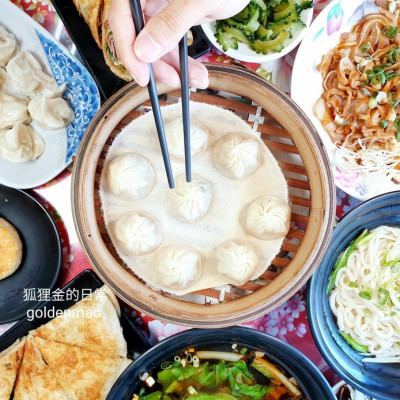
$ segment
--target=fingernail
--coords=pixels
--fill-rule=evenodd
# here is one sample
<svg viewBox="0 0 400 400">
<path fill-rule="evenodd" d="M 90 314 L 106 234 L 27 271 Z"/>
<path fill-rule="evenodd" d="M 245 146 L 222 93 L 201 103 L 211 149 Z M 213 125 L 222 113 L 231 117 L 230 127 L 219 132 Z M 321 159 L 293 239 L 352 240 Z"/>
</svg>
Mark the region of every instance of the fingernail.
<svg viewBox="0 0 400 400">
<path fill-rule="evenodd" d="M 163 49 L 161 45 L 157 42 L 147 33 L 143 33 L 143 35 L 139 35 L 134 45 L 134 50 L 138 58 L 147 63 L 153 62 L 158 59 L 161 55 Z"/>
<path fill-rule="evenodd" d="M 190 86 L 196 88 L 201 89 L 205 89 L 207 88 L 209 83 L 208 80 L 191 80 L 190 82 Z"/>
</svg>

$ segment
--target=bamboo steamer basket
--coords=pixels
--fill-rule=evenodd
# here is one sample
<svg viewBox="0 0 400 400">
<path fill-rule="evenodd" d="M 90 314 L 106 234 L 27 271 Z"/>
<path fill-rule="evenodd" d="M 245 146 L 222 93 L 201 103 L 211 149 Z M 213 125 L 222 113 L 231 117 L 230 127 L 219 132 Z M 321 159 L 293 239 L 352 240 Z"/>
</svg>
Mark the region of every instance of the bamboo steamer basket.
<svg viewBox="0 0 400 400">
<path fill-rule="evenodd" d="M 100 177 L 109 147 L 122 128 L 141 115 L 142 105 L 149 106 L 148 90 L 131 83 L 124 87 L 104 104 L 87 129 L 75 159 L 72 177 L 72 205 L 75 224 L 80 242 L 90 262 L 103 281 L 109 285 L 121 299 L 134 308 L 157 319 L 190 327 L 221 327 L 235 325 L 255 318 L 276 308 L 303 286 L 319 263 L 327 248 L 332 232 L 335 213 L 335 189 L 327 155 L 322 145 L 317 132 L 309 120 L 296 104 L 277 88 L 250 70 L 239 66 L 207 65 L 210 80 L 209 91 L 191 92 L 191 100 L 216 105 L 234 112 L 260 132 L 262 139 L 278 161 L 288 183 L 291 208 L 291 228 L 283 243 L 280 252 L 257 280 L 246 283 L 239 287 L 211 288 L 180 297 L 156 291 L 150 288 L 127 268 L 119 257 L 106 230 L 102 213 L 100 198 L 98 194 Z M 159 94 L 168 93 L 168 98 L 180 97 L 180 90 L 171 90 L 163 86 L 158 86 Z M 242 97 L 248 101 L 237 101 L 221 96 L 220 91 Z"/>
</svg>

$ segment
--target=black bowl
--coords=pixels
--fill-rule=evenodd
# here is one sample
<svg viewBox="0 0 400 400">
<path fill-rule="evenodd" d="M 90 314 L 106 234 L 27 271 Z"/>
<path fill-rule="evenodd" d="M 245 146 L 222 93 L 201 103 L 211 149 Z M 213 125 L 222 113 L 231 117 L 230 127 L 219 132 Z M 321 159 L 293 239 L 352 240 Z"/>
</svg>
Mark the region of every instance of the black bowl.
<svg viewBox="0 0 400 400">
<path fill-rule="evenodd" d="M 174 356 L 189 348 L 222 350 L 232 351 L 231 345 L 237 343 L 238 346 L 263 351 L 268 359 L 274 363 L 281 366 L 297 380 L 308 400 L 335 400 L 334 393 L 322 374 L 311 361 L 296 349 L 288 344 L 276 338 L 250 328 L 236 326 L 236 327 L 212 330 L 191 329 L 167 338 L 149 350 L 128 367 L 116 382 L 108 395 L 107 400 L 131 400 L 134 393 L 138 393 L 140 386 L 140 376 L 145 372 L 157 371 L 163 361 L 172 360 Z"/>
<path fill-rule="evenodd" d="M 39 306 L 41 302 L 38 290 L 46 289 L 50 291 L 55 288 L 62 266 L 62 251 L 61 240 L 54 220 L 42 204 L 32 196 L 24 191 L 0 185 L 0 216 L 13 225 L 18 232 L 22 242 L 23 250 L 21 265 L 12 275 L 0 281 L 0 324 L 11 322 L 25 317 L 28 310 L 32 310 Z"/>
<path fill-rule="evenodd" d="M 335 263 L 342 251 L 365 229 L 370 230 L 382 225 L 396 226 L 400 228 L 400 192 L 393 192 L 375 197 L 359 205 L 345 216 L 335 228 L 327 251 L 319 267 L 314 273 L 309 282 L 307 294 L 307 313 L 312 335 L 323 357 L 335 372 L 355 389 L 377 399 L 387 400 L 400 399 L 400 364 L 366 363 L 362 361 L 365 356 L 351 348 L 340 335 L 335 319 L 330 308 L 328 298 L 325 294 L 327 283 Z"/>
</svg>

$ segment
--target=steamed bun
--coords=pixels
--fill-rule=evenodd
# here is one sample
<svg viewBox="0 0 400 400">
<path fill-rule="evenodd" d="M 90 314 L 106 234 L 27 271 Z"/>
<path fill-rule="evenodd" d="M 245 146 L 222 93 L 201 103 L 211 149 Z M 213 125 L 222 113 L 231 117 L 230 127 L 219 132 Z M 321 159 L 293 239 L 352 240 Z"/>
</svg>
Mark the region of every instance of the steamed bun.
<svg viewBox="0 0 400 400">
<path fill-rule="evenodd" d="M 154 170 L 150 162 L 143 156 L 137 153 L 129 152 L 118 156 L 108 163 L 106 170 L 106 176 L 108 188 L 113 194 L 126 200 L 138 200 L 147 196 L 153 188 L 156 180 Z"/>
<path fill-rule="evenodd" d="M 280 198 L 271 196 L 261 196 L 253 201 L 247 208 L 245 220 L 245 229 L 252 235 L 263 240 L 272 240 L 284 237 L 288 233 L 290 225 L 291 208 L 287 202 Z"/>
<path fill-rule="evenodd" d="M 202 218 L 208 212 L 212 198 L 212 187 L 209 181 L 197 174 L 193 175 L 191 182 L 187 183 L 185 174 L 178 176 L 175 180 L 175 189 L 167 191 L 167 203 L 172 215 L 185 222 L 194 222 Z"/>
<path fill-rule="evenodd" d="M 176 243 L 162 248 L 157 254 L 155 258 L 155 266 L 157 269 L 157 276 L 162 285 L 172 290 L 186 289 L 190 284 L 199 278 L 202 272 L 202 268 L 201 255 L 192 247 L 184 244 Z"/>
<path fill-rule="evenodd" d="M 224 175 L 232 179 L 240 180 L 246 178 L 256 171 L 260 164 L 260 151 L 259 144 L 257 140 L 241 133 L 231 133 L 224 136 L 216 142 L 212 152 L 212 160 L 215 167 Z"/>
<path fill-rule="evenodd" d="M 182 118 L 176 118 L 165 123 L 165 133 L 169 154 L 178 161 L 184 161 L 185 156 L 184 147 L 183 122 Z M 191 158 L 194 159 L 198 157 L 206 150 L 208 142 L 208 131 L 194 122 L 190 123 L 190 136 Z"/>
<path fill-rule="evenodd" d="M 153 216 L 146 213 L 133 212 L 123 215 L 114 223 L 114 232 L 117 239 L 128 253 L 136 255 L 145 254 L 155 250 L 161 243 L 163 239 L 163 231 L 161 223 Z"/>
<path fill-rule="evenodd" d="M 214 251 L 214 256 L 216 264 L 217 273 L 227 279 L 229 283 L 239 286 L 242 285 L 248 281 L 255 271 L 259 263 L 259 259 L 256 250 L 252 244 L 243 240 L 229 240 L 219 246 Z"/>
</svg>

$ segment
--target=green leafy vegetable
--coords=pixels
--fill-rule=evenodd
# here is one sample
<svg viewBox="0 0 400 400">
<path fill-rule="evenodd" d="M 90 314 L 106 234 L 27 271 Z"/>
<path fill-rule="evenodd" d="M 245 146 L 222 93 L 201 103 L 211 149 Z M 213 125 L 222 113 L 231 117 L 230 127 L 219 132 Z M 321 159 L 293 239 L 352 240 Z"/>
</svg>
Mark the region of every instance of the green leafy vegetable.
<svg viewBox="0 0 400 400">
<path fill-rule="evenodd" d="M 368 351 L 366 346 L 360 344 L 350 336 L 350 335 L 343 332 L 339 332 L 346 342 L 355 350 L 361 353 L 367 353 Z"/>
<path fill-rule="evenodd" d="M 175 366 L 168 365 L 168 369 L 161 369 L 157 374 L 155 387 L 142 391 L 133 397 L 138 400 L 250 400 L 259 400 L 266 399 L 268 394 L 272 393 L 275 399 L 288 398 L 286 394 L 290 393 L 300 400 L 301 393 L 296 386 L 295 382 L 286 377 L 282 371 L 259 355 L 256 352 L 244 348 L 232 353 L 212 351 L 200 351 L 194 356 L 200 359 L 199 354 L 210 354 L 208 361 L 201 362 L 195 366 L 190 362 Z M 252 373 L 258 371 L 264 376 L 260 381 L 260 374 L 257 379 Z M 222 357 L 218 362 L 212 362 L 218 355 Z M 148 390 L 154 390 L 148 394 Z M 250 370 L 249 366 L 255 368 Z"/>
</svg>

